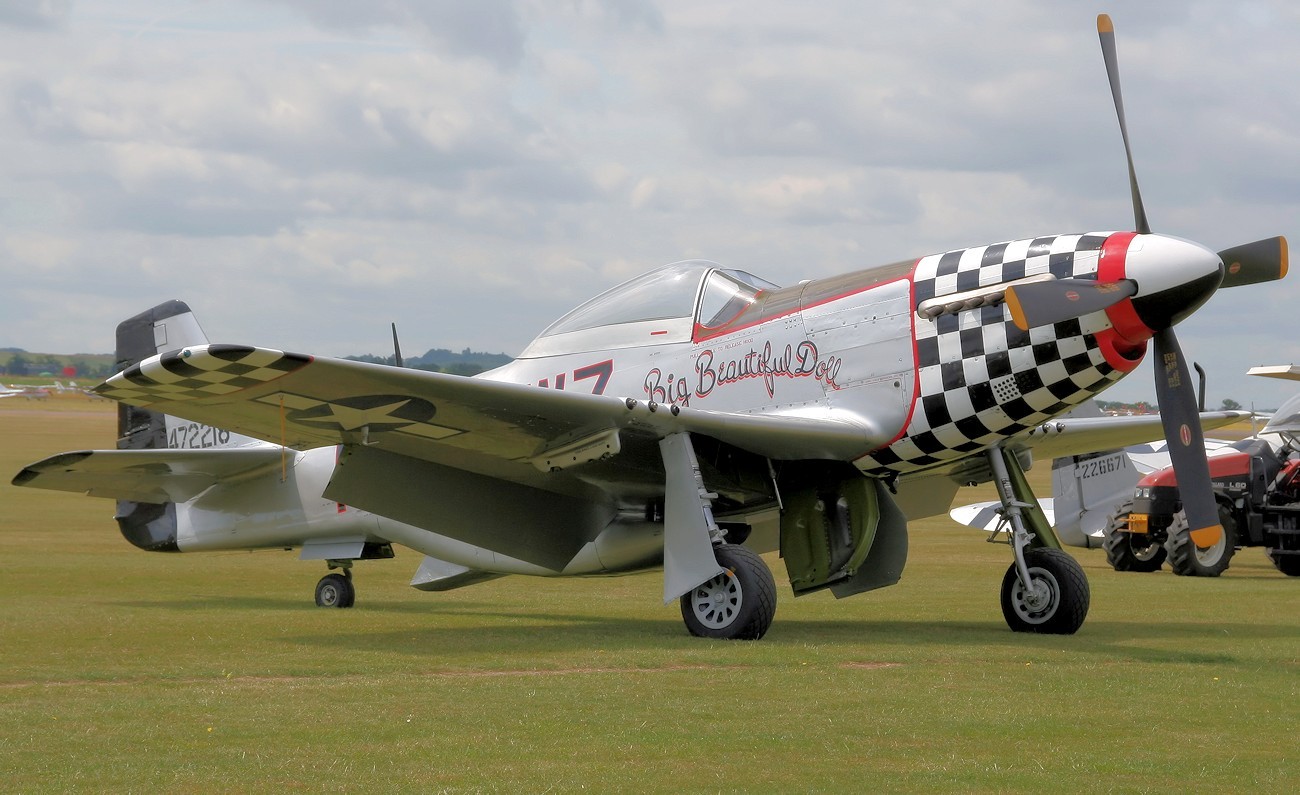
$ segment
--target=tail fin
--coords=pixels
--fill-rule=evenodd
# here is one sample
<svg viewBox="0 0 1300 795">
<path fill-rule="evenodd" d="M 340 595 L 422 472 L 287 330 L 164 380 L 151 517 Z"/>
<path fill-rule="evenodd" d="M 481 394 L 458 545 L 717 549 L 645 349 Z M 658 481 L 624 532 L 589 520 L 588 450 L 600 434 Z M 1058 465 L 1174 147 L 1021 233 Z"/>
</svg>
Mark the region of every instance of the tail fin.
<svg viewBox="0 0 1300 795">
<path fill-rule="evenodd" d="M 118 324 L 116 338 L 116 372 L 121 371 L 159 353 L 187 346 L 206 343 L 207 339 L 190 309 L 184 302 L 173 300 L 154 307 Z M 124 537 L 137 547 L 151 551 L 178 551 L 176 510 L 173 503 L 160 504 L 118 501 L 115 518 Z M 126 404 L 118 404 L 118 450 L 164 449 L 169 448 L 169 418 L 162 414 Z"/>
<path fill-rule="evenodd" d="M 1134 487 L 1141 476 L 1129 454 L 1137 447 L 1126 450 L 1112 450 L 1054 459 L 1052 467 L 1054 526 L 1060 540 L 1067 545 L 1091 548 L 1100 547 L 1104 539 L 1104 530 L 1109 515 L 1116 505 L 1132 495 Z M 1101 417 L 1104 412 L 1090 399 L 1077 407 L 1067 416 L 1082 417 Z"/>
<path fill-rule="evenodd" d="M 1101 547 L 1109 514 L 1124 500 L 1132 497 L 1134 488 L 1142 475 L 1129 454 L 1131 450 L 1114 450 L 1091 454 L 1054 459 L 1052 470 L 1055 529 L 1062 542 L 1074 546 L 1094 548 Z"/>
</svg>

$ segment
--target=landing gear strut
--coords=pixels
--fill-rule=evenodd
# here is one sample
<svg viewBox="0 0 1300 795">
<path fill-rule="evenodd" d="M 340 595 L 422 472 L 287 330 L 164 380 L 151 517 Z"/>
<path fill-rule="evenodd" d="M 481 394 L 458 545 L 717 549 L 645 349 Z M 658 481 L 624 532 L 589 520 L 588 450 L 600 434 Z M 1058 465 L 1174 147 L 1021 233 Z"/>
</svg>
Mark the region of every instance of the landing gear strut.
<svg viewBox="0 0 1300 795">
<path fill-rule="evenodd" d="M 1086 618 L 1090 600 L 1089 586 L 1083 570 L 1072 556 L 1060 549 L 1060 544 L 1033 496 L 1018 460 L 1014 454 L 1000 447 L 988 450 L 988 458 L 1002 506 L 1003 516 L 1010 525 L 1010 539 L 1014 560 L 1004 576 L 1001 591 L 1001 604 L 1005 620 L 1012 631 L 1050 634 L 1074 634 Z"/>
<path fill-rule="evenodd" d="M 685 625 L 692 635 L 717 639 L 757 640 L 763 636 L 772 623 L 776 606 L 775 582 L 770 570 L 758 554 L 739 545 L 725 543 L 725 533 L 714 520 L 711 504 L 718 495 L 710 492 L 705 486 L 689 433 L 677 432 L 659 441 L 666 473 L 664 513 L 665 527 L 665 604 L 678 597 Z"/>
<path fill-rule="evenodd" d="M 326 575 L 318 582 L 315 593 L 315 605 L 322 607 L 349 608 L 353 606 L 355 599 L 355 590 L 351 580 L 351 561 L 330 561 L 330 568 L 342 568 L 342 573 L 331 573 Z"/>
</svg>

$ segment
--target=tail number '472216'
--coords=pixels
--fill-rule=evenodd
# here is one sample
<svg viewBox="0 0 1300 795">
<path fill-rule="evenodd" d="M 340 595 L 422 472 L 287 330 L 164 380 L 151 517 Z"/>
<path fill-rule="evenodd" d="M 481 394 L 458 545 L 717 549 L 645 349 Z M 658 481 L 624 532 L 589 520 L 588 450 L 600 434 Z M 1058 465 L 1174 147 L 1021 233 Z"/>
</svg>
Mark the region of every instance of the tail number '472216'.
<svg viewBox="0 0 1300 795">
<path fill-rule="evenodd" d="M 613 371 L 613 363 L 611 359 L 601 362 L 578 368 L 569 373 L 557 374 L 554 379 L 554 388 L 564 390 L 570 380 L 574 383 L 591 380 L 591 394 L 602 395 L 605 390 Z M 551 378 L 540 379 L 537 385 L 548 389 L 551 385 Z"/>
<path fill-rule="evenodd" d="M 168 432 L 168 447 L 174 449 L 198 449 L 222 446 L 229 443 L 231 436 L 231 431 L 204 424 L 194 423 L 189 423 L 171 427 Z"/>
</svg>

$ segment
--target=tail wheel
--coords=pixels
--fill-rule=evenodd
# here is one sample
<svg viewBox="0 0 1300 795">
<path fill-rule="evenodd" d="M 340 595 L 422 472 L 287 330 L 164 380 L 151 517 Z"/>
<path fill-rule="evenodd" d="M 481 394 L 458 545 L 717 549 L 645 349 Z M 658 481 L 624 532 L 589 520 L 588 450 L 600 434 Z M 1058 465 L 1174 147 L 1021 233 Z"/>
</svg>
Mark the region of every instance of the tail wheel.
<svg viewBox="0 0 1300 795">
<path fill-rule="evenodd" d="M 1115 571 L 1150 572 L 1159 570 L 1166 558 L 1167 552 L 1162 544 L 1149 533 L 1128 533 L 1128 520 L 1133 504 L 1132 500 L 1125 500 L 1109 517 L 1104 533 L 1103 547 L 1108 561 Z"/>
<path fill-rule="evenodd" d="M 1183 576 L 1215 577 L 1226 570 L 1235 551 L 1235 522 L 1220 506 L 1219 517 L 1224 531 L 1216 543 L 1207 547 L 1198 547 L 1191 538 L 1185 514 L 1181 511 L 1176 513 L 1167 532 L 1166 548 L 1170 565 L 1174 573 Z"/>
<path fill-rule="evenodd" d="M 316 605 L 322 607 L 348 608 L 353 606 L 355 599 L 355 590 L 349 578 L 341 574 L 333 573 L 322 577 L 316 588 L 315 597 Z"/>
<path fill-rule="evenodd" d="M 1013 631 L 1046 634 L 1073 634 L 1080 628 L 1086 617 L 1090 602 L 1090 589 L 1082 568 L 1070 554 L 1058 549 L 1040 548 L 1026 551 L 1025 558 L 1031 582 L 1027 585 L 1021 582 L 1014 563 L 1008 569 L 1002 583 L 1001 604 L 1005 620 Z"/>
<path fill-rule="evenodd" d="M 1269 558 L 1273 564 L 1279 571 L 1288 576 L 1300 576 L 1300 555 L 1280 553 L 1272 548 L 1267 550 Z"/>
<path fill-rule="evenodd" d="M 714 548 L 718 563 L 725 571 L 682 596 L 680 602 L 683 619 L 691 635 L 719 639 L 757 640 L 764 635 L 772 623 L 776 606 L 776 590 L 772 573 L 760 556 L 743 546 L 727 544 Z"/>
</svg>

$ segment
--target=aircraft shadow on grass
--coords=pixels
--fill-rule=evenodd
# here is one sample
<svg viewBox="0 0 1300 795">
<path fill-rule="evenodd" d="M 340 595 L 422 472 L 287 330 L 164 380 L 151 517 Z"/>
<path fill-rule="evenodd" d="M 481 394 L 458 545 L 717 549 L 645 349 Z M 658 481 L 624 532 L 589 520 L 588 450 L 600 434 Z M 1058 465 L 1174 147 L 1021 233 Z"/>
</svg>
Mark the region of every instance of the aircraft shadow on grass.
<svg viewBox="0 0 1300 795">
<path fill-rule="evenodd" d="M 434 605 L 423 603 L 386 602 L 368 604 L 361 609 L 386 614 L 437 615 L 455 616 L 464 621 L 482 617 L 483 622 L 471 626 L 414 628 L 395 631 L 301 634 L 277 640 L 307 647 L 353 648 L 425 656 L 433 649 L 455 648 L 460 654 L 499 652 L 504 648 L 554 652 L 593 649 L 663 648 L 663 629 L 673 621 L 622 616 L 614 625 L 608 615 L 561 613 L 544 614 L 499 610 L 496 603 L 474 602 Z M 904 621 L 883 619 L 801 620 L 793 617 L 767 638 L 770 645 L 787 646 L 859 647 L 866 641 L 877 649 L 895 646 L 945 648 L 955 646 L 1021 646 L 1024 640 L 1006 635 L 997 621 Z M 1205 641 L 1205 625 L 1095 620 L 1086 635 L 1068 641 L 1043 639 L 1044 649 L 1057 649 L 1062 641 L 1070 644 L 1070 652 L 1147 663 L 1236 664 L 1241 660 L 1229 654 L 1188 650 L 1191 645 Z M 181 612 L 219 610 L 266 612 L 314 612 L 314 607 L 290 598 L 207 596 L 182 600 L 137 600 L 112 602 L 115 606 Z M 1215 624 L 1213 629 L 1239 642 L 1294 638 L 1294 626 L 1263 624 Z M 500 626 L 499 621 L 524 622 L 528 631 L 522 635 L 518 622 Z M 1164 642 L 1181 648 L 1154 648 L 1147 644 Z"/>
</svg>

